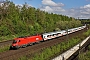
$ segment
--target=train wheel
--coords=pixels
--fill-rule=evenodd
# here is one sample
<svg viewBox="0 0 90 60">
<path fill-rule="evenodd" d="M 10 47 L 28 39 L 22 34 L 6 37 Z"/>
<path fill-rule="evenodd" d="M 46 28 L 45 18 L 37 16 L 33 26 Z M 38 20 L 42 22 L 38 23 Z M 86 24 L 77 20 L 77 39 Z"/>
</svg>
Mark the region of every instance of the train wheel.
<svg viewBox="0 0 90 60">
<path fill-rule="evenodd" d="M 36 44 L 39 44 L 40 42 L 41 41 L 37 41 Z"/>
<path fill-rule="evenodd" d="M 31 46 L 34 44 L 32 43 L 28 44 Z"/>
<path fill-rule="evenodd" d="M 15 49 L 19 49 L 21 47 L 17 46 L 16 47 Z"/>
<path fill-rule="evenodd" d="M 23 48 L 27 47 L 27 44 L 26 44 L 22 46 Z"/>
<path fill-rule="evenodd" d="M 12 46 L 10 46 L 9 50 L 12 50 Z"/>
</svg>

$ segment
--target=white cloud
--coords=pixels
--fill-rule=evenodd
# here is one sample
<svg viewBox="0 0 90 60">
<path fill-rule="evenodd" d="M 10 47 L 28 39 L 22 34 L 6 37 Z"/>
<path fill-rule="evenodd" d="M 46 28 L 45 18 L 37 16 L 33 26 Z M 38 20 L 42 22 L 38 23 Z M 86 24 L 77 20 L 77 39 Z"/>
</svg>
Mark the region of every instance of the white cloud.
<svg viewBox="0 0 90 60">
<path fill-rule="evenodd" d="M 49 12 L 53 12 L 53 9 L 51 7 L 47 6 L 43 7 L 45 8 L 41 8 L 41 10 Z"/>
<path fill-rule="evenodd" d="M 87 5 L 86 5 L 82 7 L 79 8 L 90 8 L 90 4 L 89 4 Z"/>
<path fill-rule="evenodd" d="M 51 0 L 43 0 L 42 3 L 44 5 L 54 6 L 58 5 L 56 3 Z"/>
<path fill-rule="evenodd" d="M 52 0 L 42 0 L 42 6 L 44 7 L 40 7 L 40 9 L 45 11 L 54 13 L 59 14 L 66 15 L 70 17 L 79 18 L 77 17 L 82 18 L 90 18 L 90 4 L 85 5 L 78 8 L 74 8 L 66 9 L 62 8 L 64 7 L 64 4 L 59 2 L 60 3 L 57 3 Z"/>
<path fill-rule="evenodd" d="M 83 19 L 88 18 L 90 18 L 90 4 L 86 4 L 88 5 L 85 5 L 79 8 L 75 8 L 67 10 L 65 11 L 67 11 L 66 14 L 66 15 L 77 18 L 79 17 L 80 18 L 85 18 Z"/>
<path fill-rule="evenodd" d="M 40 7 L 40 9 L 48 12 L 58 13 L 59 12 L 64 12 L 65 11 L 62 7 L 65 5 L 62 3 L 55 3 L 54 1 L 50 0 L 42 0 L 42 4 L 44 5 L 41 5 L 45 7 Z"/>
<path fill-rule="evenodd" d="M 64 4 L 62 3 L 55 3 L 54 1 L 50 0 L 42 0 L 42 4 L 44 5 L 53 6 L 64 6 Z"/>
<path fill-rule="evenodd" d="M 52 9 L 56 12 L 64 12 L 65 10 L 61 7 L 52 7 Z"/>
<path fill-rule="evenodd" d="M 86 16 L 86 15 L 90 16 L 90 4 L 86 5 L 82 7 L 80 7 L 80 12 L 81 14 Z M 89 18 L 89 17 L 88 16 L 88 18 Z"/>
</svg>

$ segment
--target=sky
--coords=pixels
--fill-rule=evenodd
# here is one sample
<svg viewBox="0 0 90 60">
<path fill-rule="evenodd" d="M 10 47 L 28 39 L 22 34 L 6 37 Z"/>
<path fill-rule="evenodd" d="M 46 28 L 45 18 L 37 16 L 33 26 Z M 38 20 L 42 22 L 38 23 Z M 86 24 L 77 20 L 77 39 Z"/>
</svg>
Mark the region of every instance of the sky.
<svg viewBox="0 0 90 60">
<path fill-rule="evenodd" d="M 78 18 L 83 19 L 90 19 L 90 0 L 9 0 L 12 1 L 16 4 L 20 4 L 21 5 L 25 3 L 25 2 L 31 6 L 37 8 L 39 8 L 41 10 L 46 11 L 50 13 L 53 13 L 65 15 L 71 17 L 77 18 L 78 20 Z"/>
</svg>

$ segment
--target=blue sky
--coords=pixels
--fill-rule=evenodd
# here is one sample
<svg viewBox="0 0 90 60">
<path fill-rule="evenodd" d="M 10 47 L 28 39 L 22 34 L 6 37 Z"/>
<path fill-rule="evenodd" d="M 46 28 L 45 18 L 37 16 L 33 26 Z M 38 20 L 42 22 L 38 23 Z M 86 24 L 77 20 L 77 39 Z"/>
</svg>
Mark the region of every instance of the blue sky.
<svg viewBox="0 0 90 60">
<path fill-rule="evenodd" d="M 59 2 L 65 4 L 66 9 L 67 8 L 78 7 L 82 6 L 86 4 L 89 4 L 90 2 L 89 0 L 77 0 L 79 1 L 73 0 L 68 0 L 70 1 L 66 0 L 51 0 L 57 3 Z M 40 4 L 41 6 L 42 2 L 41 1 L 43 0 L 9 0 L 12 1 L 17 4 L 24 4 L 26 2 L 31 5 L 38 8 Z"/>
<path fill-rule="evenodd" d="M 71 17 L 78 18 L 78 17 L 81 18 L 89 18 L 90 16 L 90 0 L 9 0 L 12 1 L 16 4 L 24 4 L 26 1 L 28 5 L 29 4 L 31 6 L 35 7 L 36 8 L 40 8 L 40 9 L 48 12 L 52 12 L 58 14 L 66 15 Z"/>
</svg>

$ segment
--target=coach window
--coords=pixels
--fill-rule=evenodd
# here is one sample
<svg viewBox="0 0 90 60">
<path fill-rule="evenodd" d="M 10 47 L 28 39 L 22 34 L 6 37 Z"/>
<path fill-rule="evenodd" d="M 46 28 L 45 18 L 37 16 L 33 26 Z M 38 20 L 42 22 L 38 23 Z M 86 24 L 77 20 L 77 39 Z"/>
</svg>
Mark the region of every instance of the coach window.
<svg viewBox="0 0 90 60">
<path fill-rule="evenodd" d="M 60 33 L 57 33 L 58 36 Z"/>
<path fill-rule="evenodd" d="M 65 31 L 64 33 L 66 33 Z"/>
<path fill-rule="evenodd" d="M 62 33 L 57 33 L 60 34 Z"/>
<path fill-rule="evenodd" d="M 68 32 L 70 32 L 69 30 Z"/>
<path fill-rule="evenodd" d="M 50 36 L 52 36 L 51 34 Z"/>
<path fill-rule="evenodd" d="M 45 36 L 44 37 L 45 39 Z"/>
<path fill-rule="evenodd" d="M 46 36 L 49 37 L 49 36 L 50 35 Z"/>
<path fill-rule="evenodd" d="M 51 35 L 48 36 L 51 37 Z"/>
</svg>

